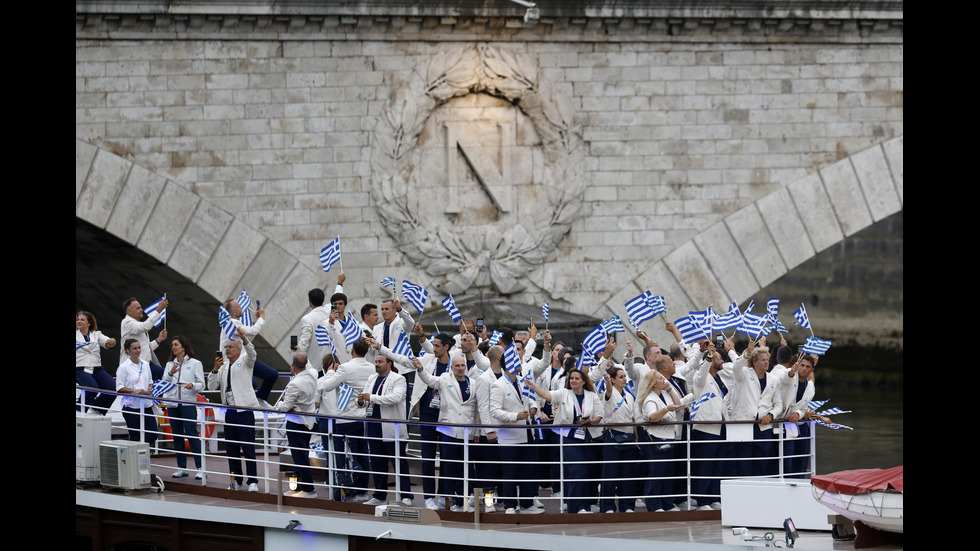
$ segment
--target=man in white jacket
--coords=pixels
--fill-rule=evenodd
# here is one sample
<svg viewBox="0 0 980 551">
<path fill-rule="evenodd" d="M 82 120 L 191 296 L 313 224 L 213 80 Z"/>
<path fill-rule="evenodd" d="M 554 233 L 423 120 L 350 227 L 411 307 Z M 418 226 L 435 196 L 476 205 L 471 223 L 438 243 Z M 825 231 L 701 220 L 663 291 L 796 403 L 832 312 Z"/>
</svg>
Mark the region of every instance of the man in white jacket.
<svg viewBox="0 0 980 551">
<path fill-rule="evenodd" d="M 314 400 L 317 384 L 317 371 L 307 363 L 307 355 L 298 351 L 293 358 L 290 370 L 293 377 L 283 392 L 282 398 L 276 406 L 279 411 L 287 413 L 286 422 L 287 440 L 300 483 L 296 491 L 287 491 L 285 495 L 294 497 L 315 498 L 316 494 L 309 459 L 309 446 L 314 418 L 303 413 L 309 414 L 315 411 Z"/>
<path fill-rule="evenodd" d="M 252 385 L 252 376 L 256 355 L 254 347 L 247 338 L 243 329 L 238 327 L 238 340 L 230 340 L 224 346 L 225 358 L 216 358 L 213 370 L 208 377 L 207 386 L 209 390 L 221 390 L 221 402 L 228 407 L 225 414 L 225 427 L 226 451 L 233 480 L 228 489 L 236 490 L 243 487 L 243 474 L 241 458 L 245 457 L 245 465 L 248 476 L 247 487 L 249 492 L 258 492 L 257 473 L 255 458 L 255 423 L 253 411 L 236 409 L 236 406 L 254 408 L 260 407 Z"/>
</svg>

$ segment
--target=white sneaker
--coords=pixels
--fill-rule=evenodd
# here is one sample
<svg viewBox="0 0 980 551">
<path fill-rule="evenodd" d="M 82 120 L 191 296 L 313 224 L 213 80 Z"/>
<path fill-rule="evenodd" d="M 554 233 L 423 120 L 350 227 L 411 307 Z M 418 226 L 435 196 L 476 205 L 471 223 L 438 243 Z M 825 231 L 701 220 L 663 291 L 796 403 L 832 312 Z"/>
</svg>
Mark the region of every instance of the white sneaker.
<svg viewBox="0 0 980 551">
<path fill-rule="evenodd" d="M 681 511 L 681 509 L 675 505 L 673 508 L 666 510 L 669 512 L 676 512 Z"/>
<path fill-rule="evenodd" d="M 635 502 L 635 508 L 646 508 L 645 500 L 637 498 Z"/>
<path fill-rule="evenodd" d="M 635 512 L 634 509 L 626 509 L 625 513 L 633 513 Z"/>
<path fill-rule="evenodd" d="M 545 513 L 545 510 L 542 508 L 535 507 L 531 506 L 533 507 L 521 508 L 521 514 L 540 514 Z"/>
<path fill-rule="evenodd" d="M 367 492 L 363 492 L 365 493 L 358 494 L 354 496 L 347 500 L 347 501 L 354 502 L 364 502 L 369 500 L 369 495 Z"/>
<path fill-rule="evenodd" d="M 505 510 L 505 514 L 516 514 L 516 509 L 514 508 L 508 508 Z"/>
<path fill-rule="evenodd" d="M 175 478 L 179 478 L 188 477 L 189 473 L 185 470 L 181 469 L 173 473 L 172 477 Z"/>
<path fill-rule="evenodd" d="M 538 497 L 534 497 L 532 502 L 532 506 L 535 507 L 540 508 L 544 508 L 544 506 L 540 500 L 539 501 Z"/>
<path fill-rule="evenodd" d="M 440 508 L 436 502 L 437 501 L 433 498 L 429 498 L 425 499 L 425 508 L 432 510 L 439 510 Z"/>
<path fill-rule="evenodd" d="M 593 504 L 591 505 L 590 506 L 590 512 L 593 513 L 599 513 L 600 511 L 599 505 Z"/>
<path fill-rule="evenodd" d="M 453 512 L 465 512 L 465 508 L 463 506 L 454 504 L 450 507 L 450 511 Z"/>
<path fill-rule="evenodd" d="M 400 500 L 403 505 L 408 507 L 412 507 L 413 505 L 413 499 L 407 497 Z"/>
<path fill-rule="evenodd" d="M 578 514 L 592 514 L 592 511 L 589 509 L 582 509 L 578 511 Z"/>
<path fill-rule="evenodd" d="M 198 470 L 195 476 L 195 480 L 200 480 L 205 479 L 206 475 L 204 474 L 203 470 Z"/>
<path fill-rule="evenodd" d="M 294 496 L 294 497 L 303 498 L 316 498 L 317 494 L 316 490 L 314 490 L 309 492 L 303 491 L 298 491 Z"/>
<path fill-rule="evenodd" d="M 240 485 L 237 483 L 233 481 L 228 487 L 227 489 L 229 490 L 233 490 L 233 491 L 241 489 Z"/>
<path fill-rule="evenodd" d="M 497 512 L 497 508 L 493 505 L 488 505 L 490 506 L 485 506 L 484 511 L 486 513 L 493 513 Z"/>
<path fill-rule="evenodd" d="M 302 492 L 298 490 L 288 490 L 283 493 L 283 496 L 288 497 L 295 497 Z"/>
<path fill-rule="evenodd" d="M 436 498 L 436 504 L 437 502 L 439 508 L 441 509 L 445 509 L 446 505 L 446 501 L 444 497 L 440 497 Z"/>
<path fill-rule="evenodd" d="M 709 505 L 705 505 L 697 508 L 698 511 L 711 511 L 713 510 L 711 506 Z"/>
<path fill-rule="evenodd" d="M 558 492 L 554 492 L 551 497 L 558 499 L 561 499 L 563 496 L 561 491 L 556 491 Z"/>
<path fill-rule="evenodd" d="M 468 504 L 471 509 L 473 509 L 475 506 L 475 499 L 473 495 L 471 495 L 468 499 Z"/>
<path fill-rule="evenodd" d="M 568 506 L 567 501 L 566 503 L 562 503 L 560 510 L 561 513 L 567 512 Z"/>
<path fill-rule="evenodd" d="M 248 486 L 248 492 L 259 492 L 259 488 L 257 484 L 258 483 L 250 483 Z"/>
<path fill-rule="evenodd" d="M 687 500 L 676 504 L 676 507 L 683 511 L 687 511 L 697 509 L 697 502 L 692 500 Z"/>
<path fill-rule="evenodd" d="M 609 510 L 605 511 L 605 514 L 612 514 L 616 512 L 615 510 Z"/>
<path fill-rule="evenodd" d="M 382 500 L 375 498 L 371 498 L 371 499 L 367 501 L 364 503 L 365 505 L 374 506 L 382 505 L 386 503 L 384 500 Z"/>
<path fill-rule="evenodd" d="M 711 509 L 716 510 L 721 510 L 722 506 L 720 502 L 716 501 L 710 504 Z"/>
</svg>

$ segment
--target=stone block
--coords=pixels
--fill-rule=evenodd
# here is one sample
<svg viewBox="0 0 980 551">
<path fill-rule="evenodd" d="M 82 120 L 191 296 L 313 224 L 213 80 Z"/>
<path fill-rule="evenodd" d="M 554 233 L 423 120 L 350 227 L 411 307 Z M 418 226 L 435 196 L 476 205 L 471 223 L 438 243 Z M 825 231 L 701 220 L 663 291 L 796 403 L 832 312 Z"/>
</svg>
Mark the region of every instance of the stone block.
<svg viewBox="0 0 980 551">
<path fill-rule="evenodd" d="M 904 137 L 900 136 L 886 142 L 882 145 L 884 152 L 900 201 L 904 201 Z"/>
<path fill-rule="evenodd" d="M 710 268 L 705 258 L 692 240 L 682 244 L 664 258 L 664 263 L 679 283 L 687 297 L 699 308 L 703 308 L 710 304 L 725 304 L 728 299 L 727 294 Z"/>
<path fill-rule="evenodd" d="M 820 174 L 845 236 L 848 236 L 866 227 L 872 223 L 872 218 L 853 168 L 849 159 L 844 159 L 820 170 Z"/>
<path fill-rule="evenodd" d="M 141 234 L 137 236 L 136 246 L 140 249 L 164 263 L 169 263 L 171 255 L 181 240 L 199 204 L 202 200 L 198 195 L 182 186 L 166 181 L 155 197 L 152 210 L 147 210 L 149 217 Z"/>
<path fill-rule="evenodd" d="M 158 198 L 167 182 L 165 178 L 142 167 L 135 166 L 130 170 L 126 183 L 120 191 L 116 199 L 112 215 L 106 226 L 106 230 L 131 244 L 137 243 L 154 209 Z"/>
<path fill-rule="evenodd" d="M 76 201 L 78 201 L 98 150 L 95 146 L 80 140 L 76 138 Z"/>
<path fill-rule="evenodd" d="M 788 189 L 783 188 L 778 191 L 760 199 L 757 204 L 765 223 L 774 239 L 776 245 L 789 270 L 793 268 L 812 257 L 815 253 L 802 221 L 802 217 L 797 210 L 790 196 Z"/>
<path fill-rule="evenodd" d="M 813 173 L 791 183 L 786 187 L 800 215 L 800 220 L 806 229 L 807 234 L 815 252 L 819 252 L 840 241 L 844 236 L 834 211 L 834 206 L 826 192 L 819 174 Z"/>
<path fill-rule="evenodd" d="M 760 287 L 765 287 L 787 272 L 787 268 L 764 222 L 763 217 L 756 204 L 750 204 L 726 217 L 725 222 L 739 246 Z M 736 300 L 742 300 L 751 296 L 751 290 L 748 295 L 739 296 Z"/>
<path fill-rule="evenodd" d="M 171 267 L 192 281 L 197 282 L 200 287 L 216 297 L 222 297 L 229 293 L 244 269 L 244 265 L 232 265 L 226 261 L 227 254 L 219 255 L 216 250 L 218 245 L 227 234 L 234 236 L 227 241 L 235 241 L 241 246 L 249 244 L 245 235 L 235 235 L 229 228 L 234 220 L 232 215 L 209 202 L 201 201 L 197 206 L 169 261 Z M 208 278 L 202 276 L 209 267 L 212 275 Z M 236 280 L 226 284 L 221 276 Z M 220 287 L 219 282 L 226 285 Z M 249 254 L 255 254 L 253 249 Z"/>
<path fill-rule="evenodd" d="M 743 256 L 740 243 L 732 235 L 727 225 L 722 221 L 711 226 L 694 238 L 694 242 L 706 261 L 711 270 L 717 277 L 725 292 L 726 301 L 715 305 L 726 304 L 733 300 L 741 300 L 759 288 L 759 284 L 749 265 L 749 261 Z M 707 304 L 699 307 L 705 308 Z"/>
<path fill-rule="evenodd" d="M 876 146 L 851 155 L 851 161 L 859 181 L 872 216 L 875 221 L 880 220 L 900 210 L 902 206 L 882 147 Z"/>
<path fill-rule="evenodd" d="M 84 186 L 76 201 L 76 216 L 100 228 L 105 228 L 114 207 L 116 199 L 125 183 L 126 178 L 132 166 L 130 162 L 99 148 L 95 155 L 85 181 Z"/>
</svg>

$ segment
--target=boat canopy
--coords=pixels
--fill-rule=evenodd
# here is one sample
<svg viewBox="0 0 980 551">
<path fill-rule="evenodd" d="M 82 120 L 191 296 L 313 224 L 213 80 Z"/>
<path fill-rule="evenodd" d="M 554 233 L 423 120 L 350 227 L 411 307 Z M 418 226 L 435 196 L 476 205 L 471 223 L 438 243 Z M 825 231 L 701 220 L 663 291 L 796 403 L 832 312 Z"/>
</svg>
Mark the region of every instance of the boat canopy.
<svg viewBox="0 0 980 551">
<path fill-rule="evenodd" d="M 888 490 L 903 491 L 903 472 L 904 466 L 898 466 L 888 469 L 865 469 L 842 471 L 812 477 L 811 483 L 815 486 L 826 491 L 836 492 L 844 494 L 862 494 L 867 492 Z"/>
</svg>

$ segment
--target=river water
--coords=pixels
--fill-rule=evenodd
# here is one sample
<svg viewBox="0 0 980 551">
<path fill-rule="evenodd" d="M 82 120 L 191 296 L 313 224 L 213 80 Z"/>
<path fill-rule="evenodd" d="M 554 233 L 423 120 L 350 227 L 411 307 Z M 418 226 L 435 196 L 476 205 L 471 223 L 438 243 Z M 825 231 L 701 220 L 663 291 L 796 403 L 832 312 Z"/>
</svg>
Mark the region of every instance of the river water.
<svg viewBox="0 0 980 551">
<path fill-rule="evenodd" d="M 816 473 L 823 474 L 843 470 L 870 468 L 889 468 L 903 464 L 903 390 L 899 388 L 873 389 L 860 386 L 830 386 L 818 384 L 815 400 L 828 400 L 823 409 L 835 407 L 851 412 L 830 417 L 834 422 L 854 428 L 853 430 L 833 430 L 826 427 L 816 426 Z"/>
</svg>

